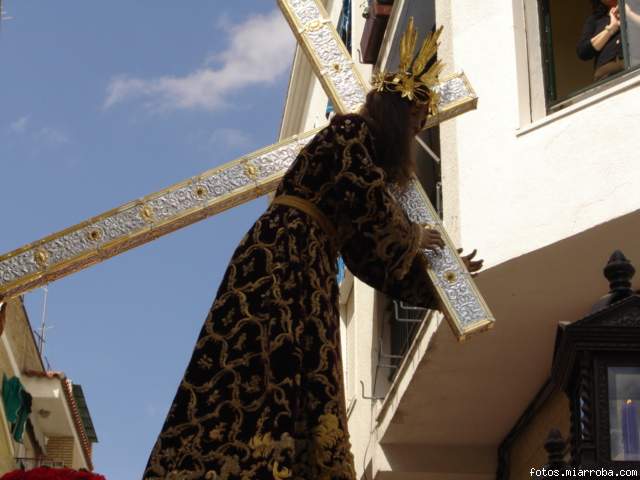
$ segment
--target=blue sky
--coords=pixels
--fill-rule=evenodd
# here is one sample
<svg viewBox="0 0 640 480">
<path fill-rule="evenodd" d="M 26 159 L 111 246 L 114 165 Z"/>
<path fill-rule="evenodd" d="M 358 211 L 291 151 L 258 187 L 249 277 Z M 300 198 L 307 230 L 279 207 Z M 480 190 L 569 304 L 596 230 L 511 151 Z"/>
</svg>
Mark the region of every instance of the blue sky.
<svg viewBox="0 0 640 480">
<path fill-rule="evenodd" d="M 163 0 L 92 2 L 77 0 L 58 2 L 4 0 L 4 8 L 11 19 L 1 22 L 0 42 L 0 203 L 3 207 L 0 254 L 276 141 L 294 46 L 293 38 L 274 1 L 256 0 L 178 2 Z M 244 233 L 265 208 L 267 200 L 259 199 L 49 285 L 46 356 L 52 369 L 64 371 L 74 382 L 82 384 L 99 438 L 94 455 L 95 470 L 117 480 L 139 479 L 231 254 Z M 40 289 L 25 296 L 33 327 L 39 324 L 44 293 Z"/>
</svg>

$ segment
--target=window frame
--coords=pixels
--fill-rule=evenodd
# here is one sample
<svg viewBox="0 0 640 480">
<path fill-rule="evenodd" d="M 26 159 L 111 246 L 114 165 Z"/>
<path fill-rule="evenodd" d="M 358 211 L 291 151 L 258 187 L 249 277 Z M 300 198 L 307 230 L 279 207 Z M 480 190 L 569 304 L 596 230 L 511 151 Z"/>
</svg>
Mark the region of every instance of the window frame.
<svg viewBox="0 0 640 480">
<path fill-rule="evenodd" d="M 637 74 L 640 70 L 640 64 L 631 67 L 626 22 L 626 0 L 617 0 L 621 13 L 621 25 L 620 29 L 625 69 L 620 72 L 586 86 L 571 93 L 568 97 L 558 100 L 554 98 L 556 94 L 556 87 L 553 45 L 553 35 L 550 17 L 550 0 L 537 0 L 538 23 L 543 74 L 543 84 L 545 107 L 547 115 L 552 114 L 577 103 L 589 97 L 597 94 Z"/>
<path fill-rule="evenodd" d="M 621 460 L 613 460 L 611 454 L 609 383 L 609 367 L 640 367 L 640 353 L 635 351 L 623 352 L 608 352 L 596 353 L 593 366 L 595 381 L 594 390 L 595 396 L 594 401 L 595 419 L 594 426 L 596 430 L 596 443 L 595 447 L 604 466 L 615 469 L 638 468 L 640 461 Z"/>
<path fill-rule="evenodd" d="M 609 431 L 610 435 L 609 440 L 610 455 L 609 457 L 612 463 L 618 464 L 619 463 L 633 463 L 637 465 L 640 461 L 640 458 L 636 459 L 626 459 L 618 460 L 613 458 L 613 454 L 612 423 L 613 420 L 611 399 L 612 393 L 612 383 L 613 375 L 616 374 L 612 371 L 615 369 L 631 369 L 636 370 L 635 375 L 640 377 L 640 363 L 628 365 L 629 364 L 620 365 L 615 362 L 612 362 L 606 366 L 608 383 L 608 395 L 607 399 L 609 411 L 608 413 Z"/>
</svg>

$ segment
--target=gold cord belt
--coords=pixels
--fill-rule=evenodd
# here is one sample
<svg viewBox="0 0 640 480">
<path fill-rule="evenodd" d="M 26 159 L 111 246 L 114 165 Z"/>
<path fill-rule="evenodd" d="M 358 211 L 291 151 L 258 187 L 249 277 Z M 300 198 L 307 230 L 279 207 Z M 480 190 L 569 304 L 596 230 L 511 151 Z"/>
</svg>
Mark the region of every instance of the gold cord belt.
<svg viewBox="0 0 640 480">
<path fill-rule="evenodd" d="M 273 199 L 272 204 L 284 205 L 295 208 L 305 213 L 315 220 L 335 244 L 337 240 L 337 231 L 333 224 L 317 206 L 308 200 L 296 196 L 288 195 L 279 195 Z"/>
</svg>

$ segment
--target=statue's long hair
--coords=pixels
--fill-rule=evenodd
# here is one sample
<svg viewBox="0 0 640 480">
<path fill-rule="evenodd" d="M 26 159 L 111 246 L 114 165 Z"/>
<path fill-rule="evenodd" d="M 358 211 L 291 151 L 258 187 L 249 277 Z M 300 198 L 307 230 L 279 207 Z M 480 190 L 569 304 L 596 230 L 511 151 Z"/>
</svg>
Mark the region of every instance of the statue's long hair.
<svg viewBox="0 0 640 480">
<path fill-rule="evenodd" d="M 373 135 L 375 151 L 372 155 L 374 163 L 383 169 L 386 173 L 388 181 L 403 187 L 410 181 L 415 171 L 416 166 L 414 144 L 414 135 L 411 128 L 411 102 L 397 93 L 385 92 L 379 92 L 372 90 L 367 95 L 365 104 L 360 113 L 366 121 Z"/>
</svg>

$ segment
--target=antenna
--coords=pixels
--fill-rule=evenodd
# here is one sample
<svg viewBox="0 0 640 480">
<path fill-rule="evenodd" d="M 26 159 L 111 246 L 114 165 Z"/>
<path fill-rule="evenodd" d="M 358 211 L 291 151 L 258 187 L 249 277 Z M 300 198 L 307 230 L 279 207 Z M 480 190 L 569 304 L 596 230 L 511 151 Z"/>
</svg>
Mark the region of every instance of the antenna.
<svg viewBox="0 0 640 480">
<path fill-rule="evenodd" d="M 38 331 L 34 333 L 37 338 L 38 344 L 38 349 L 40 353 L 41 357 L 44 357 L 44 348 L 46 341 L 46 330 L 53 327 L 46 327 L 46 311 L 47 307 L 48 287 L 46 284 L 43 288 L 44 292 L 43 307 L 41 319 L 41 323 L 40 327 Z"/>
</svg>

